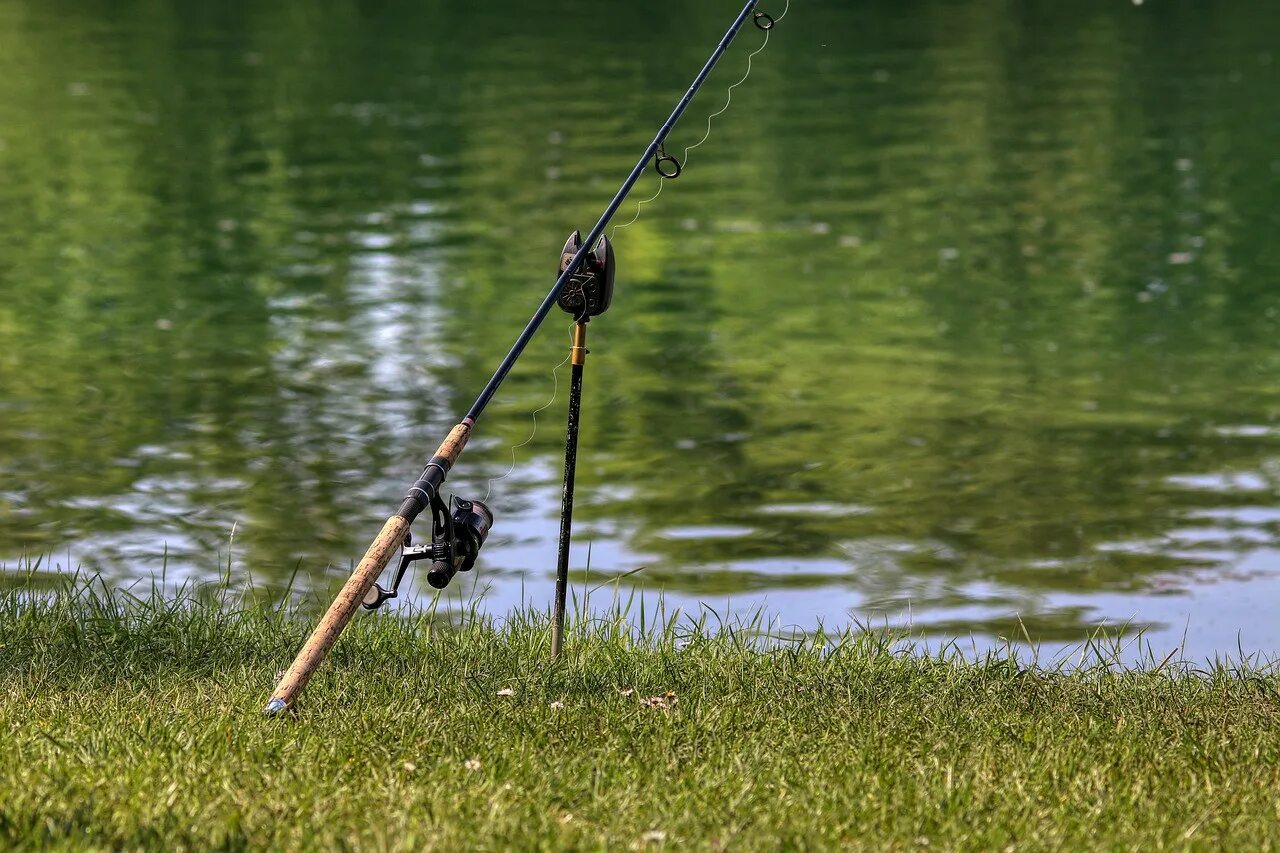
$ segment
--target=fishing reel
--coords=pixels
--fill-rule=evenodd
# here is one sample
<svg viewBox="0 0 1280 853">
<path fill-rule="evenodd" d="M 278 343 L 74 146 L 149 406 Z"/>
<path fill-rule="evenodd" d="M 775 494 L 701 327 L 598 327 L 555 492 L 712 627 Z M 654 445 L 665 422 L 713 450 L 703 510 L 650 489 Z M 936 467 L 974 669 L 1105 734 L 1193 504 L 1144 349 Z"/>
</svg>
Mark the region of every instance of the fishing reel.
<svg viewBox="0 0 1280 853">
<path fill-rule="evenodd" d="M 390 589 L 385 589 L 376 582 L 365 595 L 361 605 L 368 610 L 376 610 L 388 600 L 397 597 L 399 586 L 410 564 L 419 560 L 430 559 L 432 563 L 426 579 L 434 589 L 444 589 L 458 572 L 471 570 L 493 524 L 493 514 L 484 503 L 452 497 L 448 508 L 438 494 L 433 496 L 430 507 L 432 515 L 432 534 L 430 543 L 413 545 L 411 534 L 406 532 L 401 558 Z"/>
<path fill-rule="evenodd" d="M 585 322 L 591 317 L 601 315 L 608 309 L 613 295 L 615 271 L 615 260 L 613 247 L 608 238 L 602 235 L 592 250 L 586 254 L 577 271 L 569 278 L 556 301 L 561 309 L 571 314 L 581 322 Z M 564 244 L 558 272 L 563 273 L 582 247 L 582 238 L 580 232 L 575 230 Z"/>
</svg>

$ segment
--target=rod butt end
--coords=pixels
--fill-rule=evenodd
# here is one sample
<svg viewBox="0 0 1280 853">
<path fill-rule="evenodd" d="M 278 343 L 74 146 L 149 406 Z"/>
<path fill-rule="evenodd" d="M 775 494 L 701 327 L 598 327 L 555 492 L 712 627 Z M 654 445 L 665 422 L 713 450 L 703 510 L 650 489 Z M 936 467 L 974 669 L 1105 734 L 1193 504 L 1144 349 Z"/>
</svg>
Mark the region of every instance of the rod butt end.
<svg viewBox="0 0 1280 853">
<path fill-rule="evenodd" d="M 284 700 L 280 698 L 272 698 L 267 704 L 263 711 L 264 716 L 271 717 L 277 717 L 283 715 L 288 709 L 288 703 Z"/>
</svg>

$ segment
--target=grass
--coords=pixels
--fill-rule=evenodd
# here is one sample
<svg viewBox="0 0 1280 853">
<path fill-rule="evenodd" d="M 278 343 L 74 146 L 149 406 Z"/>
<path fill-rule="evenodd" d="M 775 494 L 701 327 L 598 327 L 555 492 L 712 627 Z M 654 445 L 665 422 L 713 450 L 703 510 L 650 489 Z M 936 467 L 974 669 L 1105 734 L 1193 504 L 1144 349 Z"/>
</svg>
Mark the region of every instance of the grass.
<svg viewBox="0 0 1280 853">
<path fill-rule="evenodd" d="M 1280 838 L 1280 679 L 1268 666 L 1215 664 L 1200 671 L 1168 661 L 1125 670 L 1097 648 L 1073 671 L 1028 666 L 1011 653 L 965 659 L 951 652 L 904 653 L 900 639 L 866 631 L 763 646 L 743 632 L 664 622 L 641 633 L 619 617 L 577 623 L 563 664 L 549 665 L 546 617 L 520 613 L 496 625 L 474 617 L 449 627 L 428 615 L 362 617 L 348 630 L 305 696 L 296 720 L 267 720 L 258 714 L 278 671 L 288 664 L 310 625 L 298 615 L 203 589 L 134 595 L 82 579 L 39 590 L 19 586 L 0 593 L 0 847 L 489 849 L 675 847 L 734 849 L 835 847 L 948 849 L 1126 847 L 1275 849 Z"/>
</svg>

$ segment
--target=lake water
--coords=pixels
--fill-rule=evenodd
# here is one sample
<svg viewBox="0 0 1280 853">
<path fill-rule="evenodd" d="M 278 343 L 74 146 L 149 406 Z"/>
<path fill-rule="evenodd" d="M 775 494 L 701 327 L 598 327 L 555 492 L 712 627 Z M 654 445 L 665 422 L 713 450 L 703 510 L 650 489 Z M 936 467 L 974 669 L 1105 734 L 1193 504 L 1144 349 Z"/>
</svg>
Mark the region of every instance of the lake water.
<svg viewBox="0 0 1280 853">
<path fill-rule="evenodd" d="M 977 644 L 1025 636 L 1059 649 L 1103 624 L 1197 656 L 1280 651 L 1280 4 L 1162 0 L 849 2 L 796 0 L 708 140 L 635 224 L 615 234 L 620 269 L 613 309 L 590 327 L 573 575 L 577 592 L 644 565 L 617 586 L 687 610 L 773 614 L 779 628 L 874 622 Z M 736 12 L 736 3 L 439 3 L 0 0 L 0 559 L 11 570 L 42 554 L 44 569 L 93 568 L 113 580 L 215 578 L 222 567 L 281 588 L 292 575 L 327 594 L 356 560 L 450 425 L 464 412 L 549 286 L 567 232 L 589 227 Z M 479 595 L 491 613 L 551 600 L 567 378 L 504 479 L 568 349 L 569 317 L 555 312 L 494 401 L 450 482 L 461 496 L 489 498 L 498 520 L 477 572 L 449 590 L 454 603 Z M 695 143 L 764 36 L 748 26 L 669 140 L 674 152 Z M 657 189 L 649 173 L 632 199 Z"/>
</svg>

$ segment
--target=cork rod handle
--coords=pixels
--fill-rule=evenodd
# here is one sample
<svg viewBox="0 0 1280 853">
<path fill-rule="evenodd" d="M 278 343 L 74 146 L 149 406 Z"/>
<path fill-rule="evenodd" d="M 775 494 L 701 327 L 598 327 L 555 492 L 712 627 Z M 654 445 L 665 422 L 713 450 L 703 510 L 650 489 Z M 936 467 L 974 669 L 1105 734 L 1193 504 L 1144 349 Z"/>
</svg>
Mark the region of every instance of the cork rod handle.
<svg viewBox="0 0 1280 853">
<path fill-rule="evenodd" d="M 381 573 L 402 545 L 416 511 L 407 513 L 403 508 L 401 512 L 388 519 L 360 562 L 275 688 L 265 710 L 267 715 L 276 715 L 291 709 L 300 694 Z M 436 494 L 445 476 L 465 447 L 471 431 L 471 422 L 465 420 L 453 428 L 437 450 L 414 489 L 422 494 L 423 506 L 429 494 Z M 417 499 L 408 497 L 406 506 L 414 507 Z"/>
<path fill-rule="evenodd" d="M 351 618 L 372 586 L 403 542 L 410 523 L 398 515 L 390 517 L 323 617 L 275 688 L 265 710 L 266 714 L 278 714 L 290 708 Z"/>
</svg>

